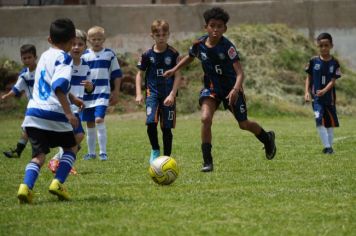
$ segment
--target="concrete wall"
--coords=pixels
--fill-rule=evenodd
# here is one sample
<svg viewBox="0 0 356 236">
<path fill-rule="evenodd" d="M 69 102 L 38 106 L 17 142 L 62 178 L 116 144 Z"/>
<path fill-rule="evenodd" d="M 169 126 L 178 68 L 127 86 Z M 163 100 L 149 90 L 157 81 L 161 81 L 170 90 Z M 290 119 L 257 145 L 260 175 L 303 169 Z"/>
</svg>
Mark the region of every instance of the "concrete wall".
<svg viewBox="0 0 356 236">
<path fill-rule="evenodd" d="M 156 17 L 166 19 L 171 24 L 172 40 L 185 38 L 202 29 L 204 24 L 202 16 L 203 12 L 212 6 L 212 4 L 171 5 L 160 5 L 143 4 L 139 5 L 103 6 L 57 6 L 35 7 L 0 7 L 0 22 L 4 25 L 0 29 L 0 55 L 19 60 L 18 50 L 21 44 L 28 43 L 34 43 L 40 53 L 48 47 L 47 39 L 49 25 L 52 20 L 61 17 L 68 17 L 72 19 L 77 27 L 86 30 L 93 25 L 99 25 L 104 27 L 108 35 L 106 45 L 119 52 L 136 52 L 151 46 L 152 40 L 148 37 L 151 23 Z M 213 4 L 223 7 L 228 11 L 231 17 L 228 27 L 244 23 L 284 23 L 304 33 L 311 38 L 321 31 L 329 31 L 335 37 L 335 48 L 342 56 L 356 62 L 356 52 L 355 47 L 356 43 L 356 1 L 352 0 L 300 0 L 296 1 L 255 1 L 232 3 L 217 3 Z"/>
</svg>

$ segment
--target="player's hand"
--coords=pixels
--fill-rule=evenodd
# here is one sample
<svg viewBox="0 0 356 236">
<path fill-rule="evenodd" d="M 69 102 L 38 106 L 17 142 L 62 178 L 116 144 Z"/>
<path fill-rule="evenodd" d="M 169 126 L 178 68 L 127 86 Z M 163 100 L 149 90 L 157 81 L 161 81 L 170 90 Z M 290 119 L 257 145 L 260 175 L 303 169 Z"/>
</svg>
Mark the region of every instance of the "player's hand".
<svg viewBox="0 0 356 236">
<path fill-rule="evenodd" d="M 135 100 L 138 105 L 141 105 L 143 102 L 143 98 L 142 94 L 140 94 L 136 96 Z"/>
<path fill-rule="evenodd" d="M 85 107 L 83 100 L 80 99 L 74 96 L 73 97 L 73 101 L 72 101 L 74 105 L 76 105 L 80 110 L 84 109 L 84 105 Z"/>
<path fill-rule="evenodd" d="M 165 98 L 164 103 L 165 106 L 172 106 L 173 105 L 175 100 L 175 96 L 174 96 L 171 94 Z"/>
<path fill-rule="evenodd" d="M 84 86 L 84 88 L 88 91 L 92 91 L 94 87 L 92 82 L 88 80 L 82 80 L 80 84 Z"/>
<path fill-rule="evenodd" d="M 237 101 L 238 97 L 238 90 L 233 88 L 229 93 L 227 97 L 225 98 L 228 99 L 229 103 L 229 106 L 235 105 Z"/>
<path fill-rule="evenodd" d="M 79 125 L 79 121 L 76 116 L 72 113 L 68 114 L 66 114 L 66 117 L 71 125 L 74 127 L 72 128 L 77 128 Z"/>
<path fill-rule="evenodd" d="M 311 101 L 310 96 L 310 94 L 309 93 L 305 93 L 304 99 L 306 103 L 310 102 Z"/>
<path fill-rule="evenodd" d="M 317 90 L 316 92 L 316 96 L 320 97 L 324 95 L 326 92 L 323 88 L 322 90 Z"/>
<path fill-rule="evenodd" d="M 171 70 L 168 70 L 163 73 L 163 77 L 168 78 L 174 76 L 175 72 L 173 69 L 169 69 Z"/>
<path fill-rule="evenodd" d="M 112 92 L 109 100 L 109 105 L 112 106 L 116 105 L 117 104 L 119 99 L 118 97 L 118 93 L 116 92 Z"/>
</svg>

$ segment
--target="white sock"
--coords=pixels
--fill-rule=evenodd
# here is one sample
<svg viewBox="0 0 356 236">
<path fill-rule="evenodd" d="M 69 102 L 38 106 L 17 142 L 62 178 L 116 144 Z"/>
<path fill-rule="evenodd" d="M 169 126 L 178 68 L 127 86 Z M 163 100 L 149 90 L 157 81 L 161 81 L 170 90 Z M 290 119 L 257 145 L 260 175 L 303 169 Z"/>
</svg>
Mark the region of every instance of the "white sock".
<svg viewBox="0 0 356 236">
<path fill-rule="evenodd" d="M 91 154 L 95 154 L 96 144 L 96 129 L 95 127 L 93 128 L 87 128 L 87 137 L 88 153 Z"/>
<path fill-rule="evenodd" d="M 98 141 L 100 150 L 100 154 L 102 153 L 106 153 L 107 135 L 105 123 L 103 122 L 104 123 L 100 123 L 96 124 L 97 128 L 98 137 Z"/>
<path fill-rule="evenodd" d="M 334 136 L 334 132 L 333 128 L 327 128 L 327 131 L 329 143 L 332 148 Z"/>
<path fill-rule="evenodd" d="M 58 147 L 58 151 L 54 156 L 52 159 L 60 160 L 63 154 L 63 148 L 62 147 Z"/>
<path fill-rule="evenodd" d="M 329 142 L 327 130 L 324 126 L 317 126 L 318 131 L 322 142 L 325 148 L 329 148 L 331 147 Z"/>
</svg>

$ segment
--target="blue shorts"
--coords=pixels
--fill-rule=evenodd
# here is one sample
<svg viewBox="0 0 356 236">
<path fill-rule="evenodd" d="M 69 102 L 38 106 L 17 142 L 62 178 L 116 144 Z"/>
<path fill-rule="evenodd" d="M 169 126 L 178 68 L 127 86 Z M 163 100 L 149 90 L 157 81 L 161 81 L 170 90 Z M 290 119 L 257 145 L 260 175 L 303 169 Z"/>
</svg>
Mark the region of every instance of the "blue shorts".
<svg viewBox="0 0 356 236">
<path fill-rule="evenodd" d="M 201 105 L 203 100 L 208 97 L 213 99 L 217 102 L 217 107 L 219 106 L 222 101 L 225 109 L 229 109 L 230 111 L 234 116 L 237 121 L 240 122 L 247 120 L 247 108 L 246 103 L 245 96 L 243 92 L 239 91 L 238 96 L 238 98 L 235 104 L 230 107 L 228 103 L 229 103 L 228 99 L 220 97 L 213 91 L 211 89 L 203 88 L 200 93 L 199 104 Z"/>
<path fill-rule="evenodd" d="M 83 128 L 80 116 L 80 113 L 75 113 L 75 115 L 78 119 L 79 123 L 78 127 L 73 129 L 73 131 L 75 135 L 81 133 L 85 134 L 83 133 L 85 133 Z"/>
<path fill-rule="evenodd" d="M 174 104 L 171 106 L 166 106 L 163 104 L 164 100 L 164 98 L 158 98 L 155 96 L 148 96 L 150 97 L 146 97 L 146 124 L 156 123 L 157 124 L 159 120 L 160 122 L 161 128 L 173 128 L 175 127 L 176 119 L 176 105 Z"/>
<path fill-rule="evenodd" d="M 316 124 L 316 126 L 323 126 L 327 128 L 334 127 L 339 127 L 339 124 L 336 109 L 335 105 L 324 105 L 314 101 L 312 104 L 312 107 L 314 112 Z"/>
<path fill-rule="evenodd" d="M 81 120 L 85 122 L 95 122 L 95 119 L 99 117 L 104 119 L 107 107 L 108 106 L 95 106 L 97 107 L 86 108 L 82 111 L 81 116 Z"/>
</svg>

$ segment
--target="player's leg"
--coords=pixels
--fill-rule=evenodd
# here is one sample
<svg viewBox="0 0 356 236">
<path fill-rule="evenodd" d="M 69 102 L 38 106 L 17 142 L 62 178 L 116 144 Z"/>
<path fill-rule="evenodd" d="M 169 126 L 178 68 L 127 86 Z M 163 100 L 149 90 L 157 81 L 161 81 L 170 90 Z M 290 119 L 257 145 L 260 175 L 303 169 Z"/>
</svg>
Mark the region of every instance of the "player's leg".
<svg viewBox="0 0 356 236">
<path fill-rule="evenodd" d="M 172 106 L 164 106 L 163 101 L 161 101 L 162 103 L 160 104 L 162 108 L 161 117 L 161 126 L 163 142 L 164 150 L 164 155 L 166 156 L 170 156 L 172 151 L 173 136 L 172 132 L 172 128 L 175 128 L 176 116 L 176 107 L 174 103 Z"/>
<path fill-rule="evenodd" d="M 105 161 L 108 159 L 107 152 L 107 131 L 106 126 L 104 120 L 107 107 L 105 106 L 99 106 L 95 107 L 95 122 L 97 129 L 98 140 L 99 148 L 99 156 L 101 161 Z"/>
<path fill-rule="evenodd" d="M 15 149 L 11 149 L 8 151 L 3 152 L 4 155 L 9 158 L 18 157 L 20 157 L 22 153 L 25 148 L 28 141 L 28 139 L 27 135 L 25 131 L 23 131 L 21 136 L 20 139 L 19 139 Z"/>
<path fill-rule="evenodd" d="M 247 108 L 244 93 L 239 91 L 239 95 L 235 105 L 229 107 L 229 109 L 233 114 L 235 118 L 238 122 L 240 129 L 248 131 L 254 134 L 259 141 L 264 144 L 266 158 L 270 160 L 273 159 L 276 153 L 275 135 L 274 131 L 266 132 L 258 123 L 254 121 L 248 120 L 247 115 Z M 228 103 L 225 100 L 224 103 Z"/>
<path fill-rule="evenodd" d="M 151 146 L 151 152 L 149 160 L 150 163 L 158 157 L 160 156 L 160 148 L 158 140 L 157 123 L 158 125 L 159 115 L 159 106 L 158 99 L 155 98 L 151 96 L 146 98 L 146 115 L 147 135 L 148 135 Z"/>
<path fill-rule="evenodd" d="M 330 145 L 328 137 L 328 133 L 324 123 L 325 122 L 324 117 L 324 113 L 325 111 L 324 106 L 314 101 L 312 104 L 315 117 L 316 127 L 321 141 L 324 147 L 322 151 L 324 154 L 328 154 L 330 149 L 331 149 L 331 145 Z"/>
<path fill-rule="evenodd" d="M 87 128 L 87 139 L 88 153 L 84 156 L 84 160 L 86 160 L 95 159 L 96 157 L 96 151 L 95 153 L 96 145 L 96 135 L 95 118 L 95 114 L 94 116 L 95 109 L 93 108 L 87 108 L 82 111 L 81 117 L 82 121 L 86 122 Z"/>
<path fill-rule="evenodd" d="M 336 107 L 333 105 L 327 105 L 329 106 L 325 106 L 325 109 L 323 117 L 324 121 L 324 126 L 325 124 L 328 139 L 330 146 L 330 148 L 324 150 L 326 154 L 333 154 L 334 152 L 333 146 L 334 134 L 334 127 L 339 127 L 339 123 L 336 111 Z"/>
<path fill-rule="evenodd" d="M 201 146 L 203 157 L 203 166 L 201 170 L 203 172 L 208 172 L 213 171 L 213 158 L 211 153 L 212 145 L 212 135 L 211 128 L 214 114 L 217 108 L 217 104 L 215 99 L 208 97 L 203 97 L 205 98 L 201 98 L 201 124 L 202 122 L 201 131 L 201 139 L 202 143 Z"/>
</svg>

